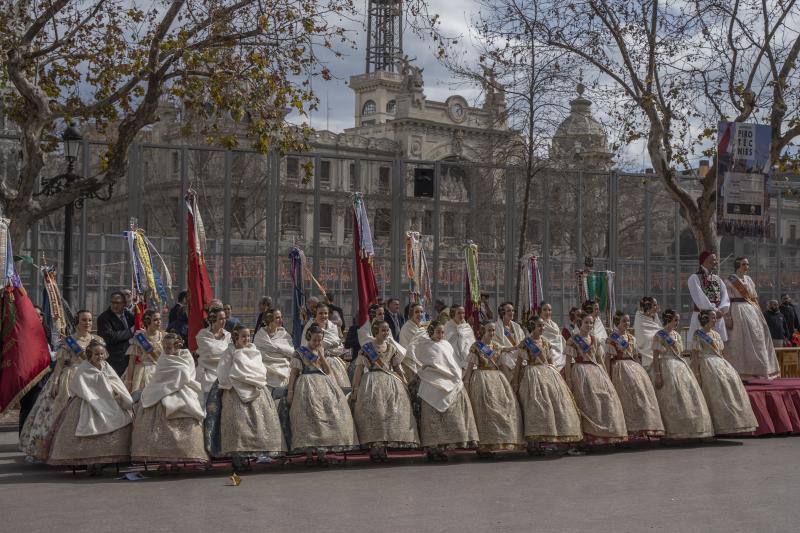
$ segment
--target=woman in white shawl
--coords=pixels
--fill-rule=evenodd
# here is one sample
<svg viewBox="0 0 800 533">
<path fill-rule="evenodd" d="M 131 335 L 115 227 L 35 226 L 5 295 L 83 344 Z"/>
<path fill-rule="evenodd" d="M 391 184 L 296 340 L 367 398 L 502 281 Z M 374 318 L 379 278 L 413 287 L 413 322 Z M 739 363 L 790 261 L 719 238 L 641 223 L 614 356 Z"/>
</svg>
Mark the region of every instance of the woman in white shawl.
<svg viewBox="0 0 800 533">
<path fill-rule="evenodd" d="M 422 365 L 417 374 L 419 381 L 418 395 L 421 401 L 420 412 L 420 435 L 423 446 L 426 450 L 429 460 L 447 461 L 447 457 L 444 452 L 449 449 L 464 448 L 472 449 L 476 447 L 479 439 L 478 432 L 469 398 L 462 380 L 462 369 L 455 357 L 454 351 L 451 345 L 443 339 L 444 327 L 434 320 L 428 327 L 429 337 L 419 340 L 416 347 L 417 358 Z"/>
<path fill-rule="evenodd" d="M 325 453 L 358 450 L 358 441 L 352 415 L 345 395 L 334 379 L 330 375 L 330 368 L 323 343 L 324 331 L 317 324 L 313 324 L 306 330 L 305 339 L 307 346 L 299 347 L 291 363 L 292 369 L 288 385 L 287 402 L 290 406 L 292 451 L 307 454 L 306 464 L 312 464 L 314 452 L 320 464 L 329 464 Z"/>
<path fill-rule="evenodd" d="M 163 350 L 147 385 L 142 389 L 141 400 L 136 412 L 132 435 L 131 456 L 132 461 L 161 462 L 159 470 L 166 470 L 166 462 L 172 463 L 171 471 L 177 472 L 179 462 L 206 462 L 208 458 L 204 448 L 203 427 L 205 408 L 201 403 L 202 391 L 200 384 L 194 379 L 195 365 L 191 353 L 182 347 L 182 338 L 174 333 L 166 333 L 163 338 Z"/>
<path fill-rule="evenodd" d="M 476 341 L 473 329 L 465 318 L 465 310 L 462 305 L 456 304 L 450 307 L 453 314 L 452 319 L 446 322 L 444 328 L 444 336 L 454 349 L 454 353 L 462 369 L 466 369 L 469 356 L 470 348 Z"/>
<path fill-rule="evenodd" d="M 230 343 L 231 334 L 223 328 L 227 318 L 225 312 L 220 308 L 212 308 L 208 314 L 208 320 L 209 326 L 200 330 L 196 337 L 198 347 L 196 351 L 197 359 L 197 366 L 195 379 L 201 384 L 204 404 L 207 396 L 217 378 L 217 367 L 222 356 L 226 351 Z"/>
<path fill-rule="evenodd" d="M 155 370 L 157 360 L 163 350 L 162 343 L 163 333 L 160 329 L 161 325 L 161 314 L 154 309 L 146 309 L 142 316 L 142 322 L 146 329 L 135 332 L 127 353 L 129 357 L 129 363 L 121 378 L 131 393 L 142 390 L 146 385 Z"/>
<path fill-rule="evenodd" d="M 250 341 L 250 329 L 245 327 L 234 329 L 234 343 L 230 345 L 220 361 L 218 368 L 218 386 L 222 393 L 222 406 L 220 418 L 220 438 L 222 455 L 231 457 L 235 471 L 249 468 L 242 465 L 241 458 L 265 456 L 274 457 L 284 455 L 286 450 L 284 438 L 276 406 L 271 394 L 266 387 L 266 371 L 259 351 Z"/>
<path fill-rule="evenodd" d="M 271 388 L 283 388 L 287 386 L 290 372 L 290 361 L 294 353 L 291 335 L 284 329 L 282 312 L 278 310 L 271 310 L 264 316 L 263 325 L 256 333 L 253 340 L 254 345 L 261 353 L 262 361 L 266 370 L 267 386 Z"/>
<path fill-rule="evenodd" d="M 498 306 L 498 319 L 495 323 L 495 333 L 493 342 L 501 348 L 516 348 L 523 340 L 526 336 L 525 332 L 521 326 L 513 320 L 515 311 L 512 302 L 504 302 Z M 506 378 L 510 381 L 513 377 L 517 356 L 516 350 L 503 350 L 502 361 Z"/>
<path fill-rule="evenodd" d="M 557 323 L 552 320 L 552 307 L 550 303 L 542 303 L 540 307 L 539 316 L 542 320 L 542 329 L 541 336 L 549 345 L 549 354 L 552 359 L 552 364 L 560 371 L 565 365 L 566 360 L 564 354 L 565 344 L 565 340 Z"/>
<path fill-rule="evenodd" d="M 309 321 L 304 328 L 302 337 L 301 346 L 308 346 L 307 336 L 306 334 L 312 324 L 315 324 L 321 328 L 324 334 L 323 341 L 327 361 L 331 371 L 331 375 L 342 389 L 347 389 L 351 387 L 351 383 L 347 370 L 347 366 L 343 360 L 344 354 L 349 354 L 349 350 L 344 347 L 343 341 L 338 326 L 328 319 L 329 313 L 329 309 L 327 305 L 323 303 L 319 303 L 316 307 L 313 321 Z"/>
<path fill-rule="evenodd" d="M 374 324 L 385 320 L 385 312 L 383 307 L 374 303 L 369 309 L 369 319 L 357 330 L 359 345 L 362 346 L 376 340 L 372 333 L 372 329 Z M 406 355 L 406 350 L 390 335 L 386 340 L 397 352 L 400 356 L 401 361 Z"/>
<path fill-rule="evenodd" d="M 416 350 L 416 346 L 421 340 L 428 339 L 427 329 L 422 325 L 424 311 L 422 305 L 418 303 L 414 303 L 409 308 L 409 318 L 402 327 L 399 336 L 400 345 L 406 350 L 406 356 L 402 362 L 405 374 L 409 384 L 417 373 L 420 364 L 415 355 Z"/>
<path fill-rule="evenodd" d="M 593 327 L 591 334 L 601 345 L 605 345 L 608 338 L 608 333 L 600 315 L 600 307 L 598 302 L 593 300 L 588 300 L 582 304 L 582 311 L 587 314 L 592 316 L 593 320 Z"/>
<path fill-rule="evenodd" d="M 658 332 L 662 329 L 662 325 L 659 315 L 659 306 L 657 301 L 654 297 L 646 296 L 640 300 L 639 308 L 636 313 L 634 321 L 634 334 L 637 346 L 641 359 L 642 366 L 649 371 L 653 360 L 653 339 Z"/>
<path fill-rule="evenodd" d="M 35 460 L 46 461 L 49 453 L 49 442 L 56 420 L 70 400 L 69 385 L 77 368 L 86 358 L 85 348 L 94 340 L 103 340 L 91 333 L 93 322 L 92 312 L 86 310 L 79 310 L 75 317 L 75 332 L 64 339 L 56 353 L 56 365 L 26 420 L 19 437 L 19 446 L 26 456 L 26 460 Z"/>
<path fill-rule="evenodd" d="M 131 411 L 133 403 L 129 392 L 114 370 L 106 361 L 108 355 L 104 343 L 94 339 L 86 349 L 86 360 L 78 366 L 69 384 L 70 400 L 57 422 L 47 463 L 53 465 L 86 465 L 90 475 L 100 475 L 104 464 L 124 462 L 130 459 L 132 419 Z"/>
</svg>

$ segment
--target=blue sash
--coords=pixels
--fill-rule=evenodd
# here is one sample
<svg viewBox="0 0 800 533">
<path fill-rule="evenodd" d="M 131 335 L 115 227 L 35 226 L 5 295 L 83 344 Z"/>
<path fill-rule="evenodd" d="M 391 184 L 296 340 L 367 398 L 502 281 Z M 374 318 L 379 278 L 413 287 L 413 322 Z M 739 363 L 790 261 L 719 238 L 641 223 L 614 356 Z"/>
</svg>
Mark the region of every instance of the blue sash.
<svg viewBox="0 0 800 533">
<path fill-rule="evenodd" d="M 482 354 L 490 360 L 495 356 L 494 352 L 490 347 L 479 341 L 476 341 L 476 345 Z"/>
<path fill-rule="evenodd" d="M 540 349 L 530 338 L 525 338 L 524 343 L 527 349 L 536 357 L 537 357 L 541 354 L 541 350 Z"/>
<path fill-rule="evenodd" d="M 371 363 L 375 363 L 379 359 L 379 355 L 373 344 L 370 342 L 362 346 L 362 351 L 364 352 Z"/>
<path fill-rule="evenodd" d="M 622 348 L 623 350 L 627 349 L 629 345 L 628 341 L 627 341 L 620 336 L 617 332 L 613 332 L 610 337 L 612 341 Z"/>
<path fill-rule="evenodd" d="M 153 346 L 148 340 L 143 332 L 138 332 L 134 337 L 137 342 L 145 352 L 149 353 L 153 352 Z"/>
<path fill-rule="evenodd" d="M 587 353 L 590 351 L 590 347 L 584 338 L 577 334 L 572 337 L 574 343 L 581 349 L 583 353 Z"/>
<path fill-rule="evenodd" d="M 674 343 L 674 340 L 665 330 L 661 329 L 663 330 L 659 330 L 657 334 L 661 340 L 671 347 Z"/>
<path fill-rule="evenodd" d="M 301 355 L 308 363 L 315 364 L 319 359 L 318 355 L 310 351 L 307 347 L 302 346 L 298 348 L 298 351 Z"/>
<path fill-rule="evenodd" d="M 699 337 L 701 340 L 710 346 L 714 347 L 714 340 L 707 334 L 702 330 L 696 330 L 695 332 L 695 336 Z"/>
<path fill-rule="evenodd" d="M 80 355 L 84 350 L 76 340 L 71 336 L 67 336 L 64 340 L 65 344 L 70 348 L 75 355 Z"/>
</svg>

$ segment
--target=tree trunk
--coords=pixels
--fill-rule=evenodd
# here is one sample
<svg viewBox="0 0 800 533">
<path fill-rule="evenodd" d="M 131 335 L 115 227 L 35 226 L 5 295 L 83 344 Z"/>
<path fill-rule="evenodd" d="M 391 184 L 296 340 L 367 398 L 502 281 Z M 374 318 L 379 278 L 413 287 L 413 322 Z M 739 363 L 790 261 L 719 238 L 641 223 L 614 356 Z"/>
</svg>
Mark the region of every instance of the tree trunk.
<svg viewBox="0 0 800 533">
<path fill-rule="evenodd" d="M 533 176 L 532 166 L 530 162 L 528 163 L 527 172 L 523 202 L 523 219 L 520 226 L 520 235 L 518 248 L 515 287 L 515 309 L 519 309 L 519 301 L 521 277 L 523 266 L 522 259 L 524 251 L 528 222 L 529 203 L 531 186 L 532 186 Z M 529 153 L 529 161 L 531 155 Z"/>
</svg>

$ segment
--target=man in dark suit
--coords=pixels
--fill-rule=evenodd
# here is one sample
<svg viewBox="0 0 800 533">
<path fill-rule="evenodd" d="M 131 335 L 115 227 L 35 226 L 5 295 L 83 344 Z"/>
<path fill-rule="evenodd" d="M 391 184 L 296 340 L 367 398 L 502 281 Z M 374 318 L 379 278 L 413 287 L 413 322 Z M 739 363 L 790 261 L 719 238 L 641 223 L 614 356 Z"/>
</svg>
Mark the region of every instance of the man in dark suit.
<svg viewBox="0 0 800 533">
<path fill-rule="evenodd" d="M 184 342 L 184 346 L 187 346 L 188 324 L 187 308 L 188 292 L 186 291 L 181 291 L 178 296 L 176 304 L 170 309 L 168 317 L 168 323 L 167 330 L 172 331 L 180 335 Z"/>
<path fill-rule="evenodd" d="M 127 367 L 129 358 L 126 354 L 130 341 L 134 333 L 134 315 L 125 309 L 125 298 L 121 291 L 112 293 L 109 308 L 97 317 L 97 327 L 98 335 L 104 339 L 109 356 L 108 361 L 109 365 L 121 376 Z"/>
<path fill-rule="evenodd" d="M 387 301 L 386 308 L 385 319 L 389 324 L 392 335 L 395 340 L 399 342 L 399 337 L 400 331 L 406 320 L 400 312 L 400 301 L 396 298 L 391 298 Z"/>
</svg>

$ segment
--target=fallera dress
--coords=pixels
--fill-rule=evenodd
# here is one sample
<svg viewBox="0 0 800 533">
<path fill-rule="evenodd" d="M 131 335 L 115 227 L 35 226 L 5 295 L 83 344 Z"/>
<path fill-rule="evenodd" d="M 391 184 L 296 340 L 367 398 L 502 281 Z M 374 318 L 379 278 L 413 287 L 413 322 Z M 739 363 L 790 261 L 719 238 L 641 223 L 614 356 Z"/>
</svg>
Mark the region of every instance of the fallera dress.
<svg viewBox="0 0 800 533">
<path fill-rule="evenodd" d="M 537 348 L 526 347 L 523 357 L 525 364 L 521 371 L 518 395 L 523 415 L 524 437 L 530 443 L 542 442 L 547 443 L 576 442 L 583 439 L 580 416 L 571 392 L 561 374 L 555 366 L 547 363 L 548 357 L 552 352 L 550 343 L 542 337 L 539 341 L 529 339 Z M 533 353 L 536 349 L 540 353 Z"/>
<path fill-rule="evenodd" d="M 360 382 L 354 408 L 354 419 L 360 443 L 363 447 L 415 448 L 419 447 L 419 437 L 416 419 L 412 410 L 412 405 L 406 385 L 392 369 L 402 363 L 402 356 L 392 344 L 387 341 L 385 351 L 379 352 L 374 344 L 368 343 L 363 346 L 355 362 L 356 366 L 362 365 L 365 370 Z"/>
<path fill-rule="evenodd" d="M 125 386 L 111 366 L 105 361 L 99 370 L 85 360 L 77 367 L 69 385 L 71 397 L 67 406 L 57 420 L 47 463 L 54 465 L 81 465 L 104 464 L 124 462 L 130 460 L 132 420 L 131 409 L 133 405 L 132 399 Z"/>
<path fill-rule="evenodd" d="M 183 348 L 173 355 L 162 353 L 159 358 L 150 380 L 142 390 L 141 400 L 137 406 L 133 428 L 131 450 L 131 459 L 135 461 L 152 462 L 206 462 L 208 458 L 204 448 L 203 433 L 203 422 L 205 415 L 205 409 L 201 402 L 202 388 L 194 378 L 195 366 L 191 353 Z"/>
<path fill-rule="evenodd" d="M 603 350 L 599 341 L 592 335 L 585 339 L 579 335 L 575 335 L 567 344 L 566 352 L 567 360 L 565 375 L 573 395 L 581 417 L 584 440 L 587 444 L 604 444 L 618 442 L 627 440 L 627 430 L 621 402 L 603 364 Z"/>
<path fill-rule="evenodd" d="M 664 428 L 656 394 L 650 378 L 637 357 L 637 350 L 636 339 L 628 333 L 622 334 L 614 330 L 607 341 L 607 361 L 610 368 L 610 376 L 622 404 L 627 429 L 629 436 L 644 437 L 657 437 L 664 434 Z"/>
<path fill-rule="evenodd" d="M 294 452 L 307 452 L 328 451 L 335 452 L 357 450 L 359 446 L 355 427 L 346 396 L 334 377 L 325 374 L 321 368 L 318 356 L 306 348 L 302 346 L 296 353 L 291 362 L 291 368 L 300 371 L 294 386 L 293 399 L 290 409 L 290 421 L 292 437 L 291 446 Z"/>
<path fill-rule="evenodd" d="M 49 445 L 56 419 L 61 413 L 70 399 L 69 384 L 77 368 L 85 359 L 85 349 L 93 339 L 102 340 L 91 334 L 80 336 L 73 334 L 70 341 L 65 340 L 56 353 L 56 367 L 40 393 L 38 398 L 27 418 L 19 437 L 20 449 L 25 455 L 43 461 L 47 460 L 49 453 Z"/>
<path fill-rule="evenodd" d="M 486 345 L 481 342 L 476 342 L 469 349 L 467 365 L 473 369 L 468 385 L 468 391 L 480 441 L 479 451 L 519 450 L 525 448 L 522 434 L 522 417 L 520 408 L 513 390 L 507 378 L 500 370 L 500 347 L 494 344 Z"/>
<path fill-rule="evenodd" d="M 721 435 L 754 432 L 758 425 L 747 394 L 741 379 L 732 365 L 722 356 L 723 342 L 717 332 L 713 330 L 706 332 L 698 329 L 692 341 L 693 366 L 702 389 L 709 410 L 715 433 Z"/>
<path fill-rule="evenodd" d="M 714 428 L 703 393 L 688 362 L 681 356 L 683 345 L 680 335 L 675 331 L 660 330 L 653 339 L 654 364 L 650 367 L 654 385 L 656 381 L 656 368 L 660 363 L 663 386 L 655 389 L 665 430 L 664 438 L 675 439 L 698 439 L 712 437 L 714 433 Z"/>
<path fill-rule="evenodd" d="M 129 374 L 132 374 L 130 392 L 140 391 L 144 388 L 155 371 L 157 359 L 163 351 L 162 341 L 164 333 L 158 330 L 152 335 L 148 335 L 145 329 L 136 332 L 127 353 L 128 356 L 134 355 L 133 366 L 129 365 L 121 377 L 122 381 L 127 384 Z M 146 352 L 136 338 L 138 334 L 143 334 L 152 347 L 152 352 Z"/>
</svg>

